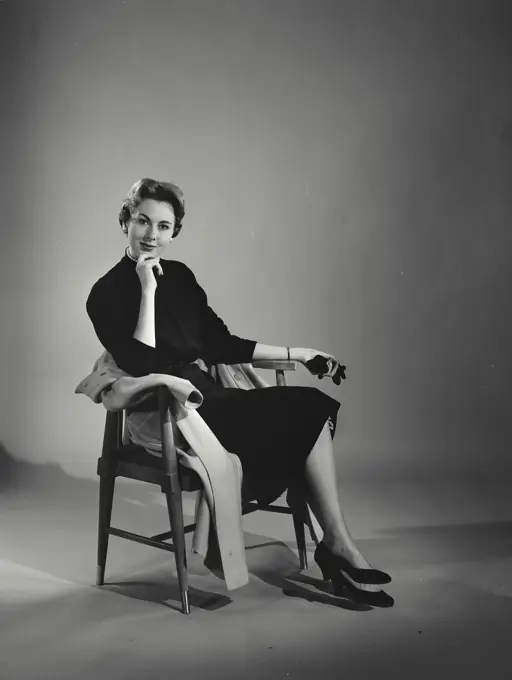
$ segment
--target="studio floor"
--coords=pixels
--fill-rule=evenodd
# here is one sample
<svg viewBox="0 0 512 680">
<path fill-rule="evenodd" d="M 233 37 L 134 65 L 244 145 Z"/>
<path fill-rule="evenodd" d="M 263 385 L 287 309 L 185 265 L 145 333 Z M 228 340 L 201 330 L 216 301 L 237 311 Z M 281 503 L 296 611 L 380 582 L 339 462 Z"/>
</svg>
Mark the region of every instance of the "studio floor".
<svg viewBox="0 0 512 680">
<path fill-rule="evenodd" d="M 113 537 L 110 541 L 105 587 L 94 587 L 98 481 L 72 478 L 54 466 L 31 466 L 6 460 L 2 462 L 0 546 L 0 680 L 132 680 L 212 678 L 369 679 L 386 678 L 423 680 L 456 678 L 498 680 L 512 678 L 512 496 L 507 475 L 437 476 L 341 480 L 340 488 L 346 519 L 362 550 L 372 564 L 390 572 L 394 580 L 387 590 L 396 600 L 394 608 L 363 610 L 323 591 L 309 545 L 310 568 L 300 574 L 291 518 L 257 513 L 243 518 L 251 583 L 239 590 L 227 592 L 222 581 L 206 569 L 198 555 L 189 555 L 191 616 L 180 614 L 173 555 Z M 158 489 L 139 483 L 118 483 L 112 525 L 150 535 L 167 530 L 167 513 Z M 185 513 L 192 520 L 194 497 L 185 494 Z"/>
</svg>

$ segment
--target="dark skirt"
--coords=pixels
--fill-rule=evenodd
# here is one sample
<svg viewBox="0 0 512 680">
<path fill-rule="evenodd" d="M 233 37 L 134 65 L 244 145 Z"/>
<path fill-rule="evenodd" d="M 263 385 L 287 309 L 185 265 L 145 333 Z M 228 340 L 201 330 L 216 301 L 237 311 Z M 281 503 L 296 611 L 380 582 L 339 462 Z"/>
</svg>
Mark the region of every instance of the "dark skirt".
<svg viewBox="0 0 512 680">
<path fill-rule="evenodd" d="M 303 476 L 305 462 L 325 423 L 329 422 L 331 437 L 334 438 L 340 403 L 316 388 L 295 386 L 259 388 L 252 389 L 228 388 L 218 385 L 211 376 L 200 369 L 195 363 L 179 371 L 180 376 L 190 381 L 203 394 L 204 402 L 197 410 L 227 451 L 237 454 L 240 459 L 243 471 L 243 482 L 242 493 L 244 500 L 274 501 L 287 489 L 290 481 Z"/>
</svg>

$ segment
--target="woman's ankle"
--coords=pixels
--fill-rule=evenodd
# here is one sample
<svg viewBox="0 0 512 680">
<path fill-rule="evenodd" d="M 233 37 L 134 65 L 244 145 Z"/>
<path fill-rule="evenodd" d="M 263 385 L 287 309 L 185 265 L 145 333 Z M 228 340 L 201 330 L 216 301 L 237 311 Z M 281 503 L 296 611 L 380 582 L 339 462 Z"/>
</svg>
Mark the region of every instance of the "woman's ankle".
<svg viewBox="0 0 512 680">
<path fill-rule="evenodd" d="M 351 563 L 360 568 L 364 568 L 369 567 L 369 564 L 356 545 L 344 539 L 340 539 L 339 537 L 323 537 L 322 542 L 327 549 L 334 555 L 344 557 L 350 561 Z"/>
<path fill-rule="evenodd" d="M 351 557 L 354 552 L 351 547 L 347 545 L 346 541 L 338 537 L 325 534 L 322 539 L 321 543 L 334 555 L 339 555 L 347 557 Z"/>
</svg>

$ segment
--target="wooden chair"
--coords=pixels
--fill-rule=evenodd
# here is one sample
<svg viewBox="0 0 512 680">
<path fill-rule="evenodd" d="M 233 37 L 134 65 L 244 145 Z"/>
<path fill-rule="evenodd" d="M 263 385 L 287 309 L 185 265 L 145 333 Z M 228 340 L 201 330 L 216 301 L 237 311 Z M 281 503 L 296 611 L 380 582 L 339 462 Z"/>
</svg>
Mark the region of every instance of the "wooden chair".
<svg viewBox="0 0 512 680">
<path fill-rule="evenodd" d="M 97 472 L 100 479 L 97 568 L 96 585 L 103 586 L 109 538 L 115 536 L 164 550 L 174 552 L 183 614 L 189 614 L 188 581 L 185 542 L 185 534 L 195 529 L 195 523 L 184 526 L 182 499 L 182 491 L 197 491 L 201 489 L 200 477 L 190 469 L 179 463 L 175 443 L 175 434 L 177 426 L 172 417 L 172 395 L 167 387 L 158 387 L 157 392 L 161 422 L 162 456 L 155 456 L 146 452 L 142 447 L 131 444 L 123 444 L 123 435 L 125 423 L 125 412 L 107 411 L 101 456 L 98 460 Z M 111 522 L 115 483 L 116 477 L 124 477 L 159 485 L 166 498 L 171 531 L 149 537 L 112 527 Z M 253 501 L 243 503 L 242 510 L 243 515 L 259 510 L 292 515 L 301 569 L 307 568 L 307 559 L 304 523 L 290 508 L 272 504 L 263 504 Z M 280 361 L 259 361 L 252 364 L 255 368 L 269 368 L 276 371 L 276 385 L 286 387 L 284 371 L 295 370 L 296 362 Z"/>
</svg>

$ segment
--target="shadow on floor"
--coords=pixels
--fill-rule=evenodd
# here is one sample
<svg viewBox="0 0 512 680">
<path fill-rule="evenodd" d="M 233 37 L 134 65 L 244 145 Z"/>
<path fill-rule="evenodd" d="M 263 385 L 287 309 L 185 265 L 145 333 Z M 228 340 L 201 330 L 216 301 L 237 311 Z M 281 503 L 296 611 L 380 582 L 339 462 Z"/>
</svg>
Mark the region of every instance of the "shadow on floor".
<svg viewBox="0 0 512 680">
<path fill-rule="evenodd" d="M 130 580 L 115 582 L 110 581 L 101 587 L 102 591 L 106 590 L 112 593 L 136 600 L 158 604 L 176 611 L 181 612 L 180 593 L 176 577 L 169 573 L 166 577 L 156 580 Z M 188 591 L 190 607 L 210 611 L 220 609 L 232 603 L 232 598 L 218 593 L 205 591 L 189 585 Z"/>
</svg>

